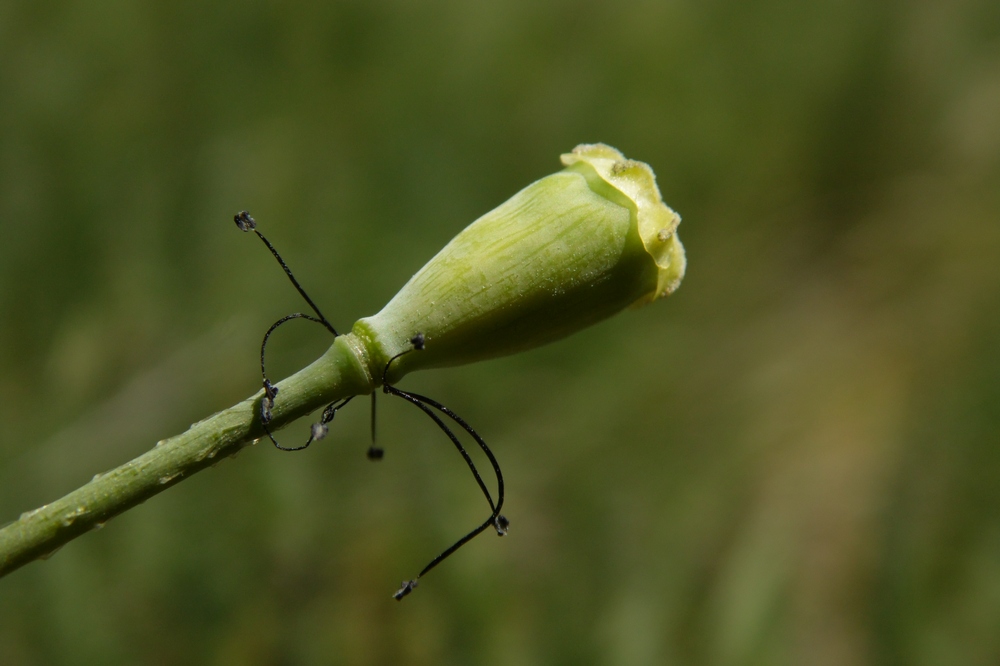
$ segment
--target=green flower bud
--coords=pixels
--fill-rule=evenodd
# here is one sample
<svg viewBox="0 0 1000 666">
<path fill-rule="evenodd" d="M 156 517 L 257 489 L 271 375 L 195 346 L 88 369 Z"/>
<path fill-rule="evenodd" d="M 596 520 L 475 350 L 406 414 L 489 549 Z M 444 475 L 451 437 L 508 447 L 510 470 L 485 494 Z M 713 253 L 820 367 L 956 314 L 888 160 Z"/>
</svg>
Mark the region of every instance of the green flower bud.
<svg viewBox="0 0 1000 666">
<path fill-rule="evenodd" d="M 675 231 L 681 218 L 663 203 L 652 170 L 645 163 L 629 160 L 609 145 L 582 145 L 561 157 L 566 169 L 536 181 L 462 231 L 413 277 L 379 313 L 356 322 L 347 343 L 361 354 L 374 387 L 382 383 L 382 372 L 389 359 L 411 348 L 411 338 L 422 332 L 426 349 L 402 356 L 391 364 L 386 380 L 391 384 L 412 370 L 467 363 L 526 350 L 569 335 L 629 307 L 643 305 L 674 291 L 685 272 L 685 253 Z"/>
</svg>

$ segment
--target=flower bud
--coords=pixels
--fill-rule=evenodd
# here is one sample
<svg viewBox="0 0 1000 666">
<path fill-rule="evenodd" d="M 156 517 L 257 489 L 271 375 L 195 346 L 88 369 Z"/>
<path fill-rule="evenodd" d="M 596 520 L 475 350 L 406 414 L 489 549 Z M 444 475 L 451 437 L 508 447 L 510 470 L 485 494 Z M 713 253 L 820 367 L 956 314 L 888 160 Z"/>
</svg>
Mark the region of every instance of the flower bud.
<svg viewBox="0 0 1000 666">
<path fill-rule="evenodd" d="M 582 145 L 561 157 L 566 169 L 534 182 L 463 230 L 411 279 L 378 314 L 358 321 L 352 331 L 364 350 L 370 377 L 376 386 L 389 359 L 411 348 L 411 339 L 421 332 L 426 349 L 403 355 L 391 364 L 386 379 L 390 384 L 415 369 L 461 364 L 522 351 L 566 336 L 629 307 L 643 305 L 671 293 L 679 284 L 685 272 L 685 253 L 675 231 L 681 218 L 663 203 L 652 170 L 645 163 L 629 160 L 609 145 Z"/>
</svg>

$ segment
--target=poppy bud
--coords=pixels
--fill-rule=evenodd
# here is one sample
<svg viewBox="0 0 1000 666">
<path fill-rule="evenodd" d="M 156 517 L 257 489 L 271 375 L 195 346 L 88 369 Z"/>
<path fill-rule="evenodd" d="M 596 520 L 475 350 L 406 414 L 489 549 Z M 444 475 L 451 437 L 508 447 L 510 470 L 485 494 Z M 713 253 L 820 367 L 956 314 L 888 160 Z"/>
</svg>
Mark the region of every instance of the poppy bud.
<svg viewBox="0 0 1000 666">
<path fill-rule="evenodd" d="M 379 314 L 359 320 L 352 330 L 366 352 L 368 369 L 376 386 L 389 359 L 411 348 L 411 339 L 422 333 L 426 350 L 405 355 L 392 363 L 387 379 L 391 384 L 412 370 L 467 363 L 522 351 L 566 336 L 632 306 L 643 305 L 675 291 L 685 272 L 685 252 L 675 232 L 681 218 L 664 204 L 649 165 L 625 158 L 618 150 L 602 144 L 582 145 L 561 157 L 566 169 L 536 181 L 467 227 L 411 278 Z"/>
</svg>

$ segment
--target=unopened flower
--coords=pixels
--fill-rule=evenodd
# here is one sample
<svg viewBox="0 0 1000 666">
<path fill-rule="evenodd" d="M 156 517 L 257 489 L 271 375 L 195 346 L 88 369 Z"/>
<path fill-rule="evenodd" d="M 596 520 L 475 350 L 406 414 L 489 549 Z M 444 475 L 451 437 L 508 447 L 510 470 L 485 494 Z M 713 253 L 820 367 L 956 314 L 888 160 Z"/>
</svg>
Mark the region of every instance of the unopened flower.
<svg viewBox="0 0 1000 666">
<path fill-rule="evenodd" d="M 388 360 L 410 349 L 413 336 L 423 334 L 425 350 L 398 358 L 390 367 L 386 379 L 391 384 L 412 370 L 467 363 L 528 349 L 569 335 L 629 307 L 644 305 L 676 290 L 685 272 L 685 253 L 676 231 L 681 218 L 663 202 L 650 166 L 624 157 L 618 150 L 604 144 L 582 145 L 562 156 L 563 170 L 534 182 L 463 230 L 416 274 L 378 314 L 360 320 L 351 329 L 374 387 L 382 383 L 382 375 Z"/>
<path fill-rule="evenodd" d="M 394 386 L 403 375 L 417 369 L 466 363 L 517 352 L 561 338 L 629 307 L 646 304 L 676 290 L 685 272 L 685 253 L 675 231 L 681 218 L 663 203 L 650 166 L 627 158 L 608 145 L 582 145 L 562 157 L 565 169 L 533 183 L 462 231 L 418 272 L 378 314 L 356 322 L 351 332 L 341 336 L 308 296 L 246 211 L 235 216 L 238 228 L 258 234 L 316 315 L 296 313 L 281 318 L 265 332 L 261 350 L 261 369 L 264 391 L 259 404 L 260 426 L 280 450 L 301 450 L 325 436 L 336 412 L 359 394 L 372 395 L 372 442 L 367 455 L 375 461 L 385 453 L 376 443 L 376 388 L 410 402 L 427 414 L 455 445 L 474 476 L 490 508 L 490 517 L 432 560 L 415 578 L 405 582 L 393 596 L 400 600 L 415 590 L 420 578 L 472 538 L 493 526 L 499 536 L 506 534 L 510 523 L 503 514 L 504 486 L 500 464 L 484 440 L 467 422 L 438 401 Z M 324 325 L 336 338 L 322 358 L 284 382 L 281 395 L 290 407 L 276 404 L 277 387 L 269 382 L 264 365 L 267 340 L 276 327 L 298 318 Z M 275 441 L 269 424 L 282 425 L 321 400 L 330 401 L 306 444 L 288 448 Z M 487 457 L 496 476 L 496 500 L 452 427 L 467 432 Z"/>
</svg>

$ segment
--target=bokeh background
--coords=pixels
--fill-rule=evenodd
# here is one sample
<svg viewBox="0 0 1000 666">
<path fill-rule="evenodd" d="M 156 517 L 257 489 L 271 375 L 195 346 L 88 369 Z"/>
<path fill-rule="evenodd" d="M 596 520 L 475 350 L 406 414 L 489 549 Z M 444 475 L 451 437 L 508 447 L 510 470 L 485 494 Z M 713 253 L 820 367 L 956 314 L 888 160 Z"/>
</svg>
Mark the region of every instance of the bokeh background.
<svg viewBox="0 0 1000 666">
<path fill-rule="evenodd" d="M 185 482 L 0 582 L 0 664 L 24 664 L 997 664 L 1000 656 L 1000 8 L 996 0 L 542 1 L 106 2 L 6 0 L 0 14 L 0 523 L 52 499 L 257 390 L 258 340 L 270 321 L 303 305 L 262 245 L 234 228 L 232 213 L 249 208 L 338 327 L 377 311 L 450 236 L 528 183 L 559 168 L 558 155 L 581 142 L 605 141 L 654 166 L 666 200 L 681 213 L 690 273 L 676 295 L 537 351 L 477 365 L 410 376 L 402 386 L 434 396 L 465 416 L 492 443 L 508 477 L 509 538 L 483 535 L 426 578 L 417 593 L 399 605 L 389 595 L 432 556 L 482 518 L 482 500 L 460 459 L 430 422 L 398 400 L 380 407 L 384 462 L 367 462 L 367 405 L 344 409 L 323 445 L 293 456 L 259 445 Z M 275 338 L 273 375 L 285 375 L 322 353 L 329 341 L 320 327 L 291 325 Z"/>
</svg>

